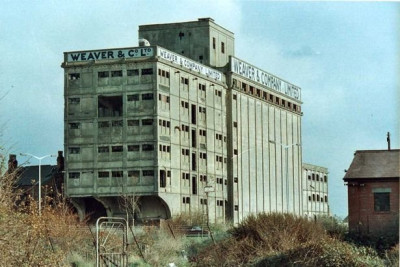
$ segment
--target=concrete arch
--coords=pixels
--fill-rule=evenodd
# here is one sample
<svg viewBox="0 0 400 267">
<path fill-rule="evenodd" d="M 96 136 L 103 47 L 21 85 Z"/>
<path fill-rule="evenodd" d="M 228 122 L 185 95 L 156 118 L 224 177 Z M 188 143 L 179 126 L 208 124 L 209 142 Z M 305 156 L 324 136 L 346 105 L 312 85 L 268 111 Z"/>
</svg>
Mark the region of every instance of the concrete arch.
<svg viewBox="0 0 400 267">
<path fill-rule="evenodd" d="M 168 205 L 161 197 L 157 196 L 143 196 L 139 197 L 138 202 L 139 211 L 137 215 L 137 219 L 142 222 L 144 223 L 154 221 L 158 221 L 162 219 L 166 220 L 167 219 L 171 218 L 171 213 L 170 209 Z"/>
</svg>

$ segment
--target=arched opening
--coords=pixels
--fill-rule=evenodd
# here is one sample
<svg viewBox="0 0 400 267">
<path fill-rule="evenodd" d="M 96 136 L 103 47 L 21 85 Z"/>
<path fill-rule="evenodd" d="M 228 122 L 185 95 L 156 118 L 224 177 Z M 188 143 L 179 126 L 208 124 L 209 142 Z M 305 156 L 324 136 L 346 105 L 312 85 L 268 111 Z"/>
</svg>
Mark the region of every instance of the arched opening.
<svg viewBox="0 0 400 267">
<path fill-rule="evenodd" d="M 107 215 L 106 209 L 105 208 L 102 203 L 93 198 L 86 198 L 84 199 L 85 205 L 85 216 L 88 221 L 88 223 L 92 224 L 96 223 L 97 219 L 101 217 L 106 217 Z"/>
</svg>

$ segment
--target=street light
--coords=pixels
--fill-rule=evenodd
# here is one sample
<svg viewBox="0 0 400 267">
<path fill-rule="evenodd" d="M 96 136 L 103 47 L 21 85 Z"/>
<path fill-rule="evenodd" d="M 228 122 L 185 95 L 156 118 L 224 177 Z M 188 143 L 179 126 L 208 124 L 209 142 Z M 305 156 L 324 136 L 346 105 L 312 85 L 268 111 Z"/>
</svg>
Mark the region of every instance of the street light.
<svg viewBox="0 0 400 267">
<path fill-rule="evenodd" d="M 286 172 L 285 176 L 286 184 L 286 198 L 287 212 L 289 212 L 289 200 L 288 202 L 289 194 L 289 184 L 288 179 L 289 181 L 288 172 L 288 160 L 289 162 L 288 155 L 288 149 L 294 146 L 301 146 L 301 144 L 297 143 L 292 144 L 288 145 L 283 145 L 285 144 L 278 143 L 272 140 L 269 140 L 269 143 L 280 145 L 281 147 L 285 149 L 286 158 L 286 162 L 285 166 Z"/>
<path fill-rule="evenodd" d="M 41 162 L 44 158 L 51 157 L 57 157 L 54 155 L 47 155 L 40 157 L 33 155 L 29 153 L 20 153 L 21 156 L 29 156 L 34 158 L 38 160 L 39 162 L 39 167 L 38 165 L 39 172 L 38 177 L 39 175 L 38 182 L 38 196 L 39 206 L 38 204 L 39 210 L 39 215 L 41 215 Z"/>
</svg>

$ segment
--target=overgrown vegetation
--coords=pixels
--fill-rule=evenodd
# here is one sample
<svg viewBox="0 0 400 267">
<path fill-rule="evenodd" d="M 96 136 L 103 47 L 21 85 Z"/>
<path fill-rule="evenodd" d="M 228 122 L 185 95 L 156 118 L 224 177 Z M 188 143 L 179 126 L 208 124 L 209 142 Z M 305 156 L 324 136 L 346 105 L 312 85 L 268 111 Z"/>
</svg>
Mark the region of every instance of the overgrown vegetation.
<svg viewBox="0 0 400 267">
<path fill-rule="evenodd" d="M 241 223 L 234 227 L 221 224 L 214 224 L 208 229 L 203 213 L 192 213 L 191 216 L 184 214 L 162 223 L 160 227 L 135 227 L 135 243 L 132 234 L 128 237 L 128 253 L 130 266 L 166 266 L 172 262 L 177 266 L 399 266 L 399 245 L 393 245 L 393 241 L 381 240 L 377 243 L 370 240 L 351 238 L 346 234 L 346 228 L 336 220 L 331 218 L 319 218 L 316 222 L 288 214 L 273 213 L 250 216 Z M 0 180 L 0 266 L 93 266 L 95 262 L 94 238 L 86 224 L 79 222 L 77 217 L 71 210 L 67 202 L 61 198 L 51 199 L 45 198 L 41 215 L 38 214 L 37 201 L 31 199 L 21 202 L 19 191 L 14 188 L 15 174 L 4 172 Z M 187 237 L 187 230 L 196 225 L 205 233 L 204 237 Z M 3 156 L 0 165 L 5 166 Z M 215 243 L 211 238 L 210 231 L 213 235 Z"/>
</svg>

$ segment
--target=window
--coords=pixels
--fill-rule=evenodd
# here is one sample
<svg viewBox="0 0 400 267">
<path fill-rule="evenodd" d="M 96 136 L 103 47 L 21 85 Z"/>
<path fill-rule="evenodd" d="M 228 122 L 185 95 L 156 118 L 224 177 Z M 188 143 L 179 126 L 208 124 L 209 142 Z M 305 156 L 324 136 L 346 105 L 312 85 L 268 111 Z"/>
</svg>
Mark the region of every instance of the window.
<svg viewBox="0 0 400 267">
<path fill-rule="evenodd" d="M 234 177 L 234 183 L 238 183 L 238 177 Z"/>
<path fill-rule="evenodd" d="M 238 205 L 235 205 L 234 208 L 235 211 L 238 211 L 239 207 Z"/>
<path fill-rule="evenodd" d="M 122 70 L 118 70 L 116 71 L 111 71 L 111 77 L 122 77 Z"/>
<path fill-rule="evenodd" d="M 237 95 L 235 94 L 233 94 L 233 100 L 237 100 Z"/>
<path fill-rule="evenodd" d="M 181 77 L 181 83 L 187 85 L 189 84 L 189 79 L 187 78 Z"/>
<path fill-rule="evenodd" d="M 99 171 L 98 174 L 98 178 L 109 178 L 109 172 L 107 171 Z"/>
<path fill-rule="evenodd" d="M 68 75 L 69 79 L 70 80 L 79 80 L 80 78 L 80 73 L 72 73 Z"/>
<path fill-rule="evenodd" d="M 112 127 L 123 127 L 123 121 L 121 120 L 115 120 L 117 121 L 112 121 Z"/>
<path fill-rule="evenodd" d="M 153 69 L 151 68 L 145 68 L 147 69 L 142 69 L 141 71 L 141 75 L 152 75 L 153 73 Z"/>
<path fill-rule="evenodd" d="M 166 103 L 170 103 L 170 97 L 165 95 L 159 94 L 159 101 L 165 102 Z"/>
<path fill-rule="evenodd" d="M 142 122 L 142 126 L 154 125 L 153 124 L 153 119 L 143 119 Z"/>
<path fill-rule="evenodd" d="M 118 178 L 123 177 L 123 171 L 113 171 L 112 170 L 111 175 L 113 178 Z"/>
<path fill-rule="evenodd" d="M 328 180 L 328 178 L 325 174 L 324 178 L 324 182 L 327 182 Z"/>
<path fill-rule="evenodd" d="M 154 98 L 154 97 L 153 93 L 144 93 L 146 94 L 142 94 L 142 100 L 153 100 Z"/>
<path fill-rule="evenodd" d="M 233 149 L 235 150 L 233 151 L 234 155 L 238 155 L 238 150 L 237 149 Z"/>
<path fill-rule="evenodd" d="M 99 122 L 98 123 L 98 128 L 106 128 L 110 127 L 110 122 L 108 121 L 101 121 Z"/>
<path fill-rule="evenodd" d="M 161 69 L 158 69 L 158 75 L 166 78 L 169 78 L 169 72 Z"/>
<path fill-rule="evenodd" d="M 108 153 L 109 151 L 109 147 L 107 146 L 99 146 L 98 149 L 98 153 Z"/>
<path fill-rule="evenodd" d="M 135 94 L 131 95 L 128 95 L 127 98 L 128 101 L 139 101 L 139 94 Z"/>
<path fill-rule="evenodd" d="M 71 179 L 79 179 L 80 177 L 80 173 L 78 172 L 70 172 L 68 177 Z"/>
<path fill-rule="evenodd" d="M 154 170 L 142 170 L 142 175 L 145 176 L 154 176 Z"/>
<path fill-rule="evenodd" d="M 122 96 L 99 96 L 98 99 L 98 117 L 115 117 L 122 116 L 123 106 Z"/>
<path fill-rule="evenodd" d="M 182 179 L 185 180 L 189 180 L 190 175 L 188 174 L 190 173 L 182 173 Z"/>
<path fill-rule="evenodd" d="M 200 204 L 203 205 L 207 205 L 207 199 L 200 199 Z"/>
<path fill-rule="evenodd" d="M 130 170 L 132 171 L 128 171 L 128 177 L 132 177 L 130 178 L 134 177 L 138 178 L 140 174 L 141 173 L 137 170 Z"/>
<path fill-rule="evenodd" d="M 139 70 L 137 69 L 129 69 L 131 70 L 127 70 L 127 76 L 138 76 L 139 74 Z"/>
<path fill-rule="evenodd" d="M 205 137 L 206 137 L 206 130 L 199 129 L 199 135 Z"/>
<path fill-rule="evenodd" d="M 69 104 L 80 104 L 80 98 L 69 98 L 68 101 Z"/>
<path fill-rule="evenodd" d="M 203 182 L 207 182 L 207 176 L 205 175 L 200 175 L 200 181 Z"/>
<path fill-rule="evenodd" d="M 219 97 L 223 96 L 222 95 L 222 92 L 219 90 L 215 90 L 215 95 Z"/>
<path fill-rule="evenodd" d="M 378 212 L 383 211 L 390 211 L 390 193 L 388 192 L 374 192 L 374 210 Z"/>
<path fill-rule="evenodd" d="M 189 103 L 184 101 L 181 101 L 181 106 L 184 108 L 188 109 L 189 107 Z"/>
<path fill-rule="evenodd" d="M 139 151 L 140 150 L 140 146 L 138 145 L 128 145 L 127 147 L 128 151 L 132 152 L 135 151 Z"/>
<path fill-rule="evenodd" d="M 182 149 L 182 155 L 190 156 L 189 155 L 189 149 Z"/>
<path fill-rule="evenodd" d="M 152 144 L 143 144 L 142 147 L 142 151 L 153 151 L 154 149 L 154 145 Z"/>
<path fill-rule="evenodd" d="M 72 154 L 79 154 L 80 152 L 80 148 L 78 147 L 70 147 L 69 149 L 69 153 Z"/>
<path fill-rule="evenodd" d="M 98 78 L 105 78 L 109 77 L 109 72 L 107 71 L 100 71 L 102 72 L 98 72 Z"/>
<path fill-rule="evenodd" d="M 128 125 L 129 126 L 139 126 L 139 120 L 129 120 L 127 121 Z"/>
<path fill-rule="evenodd" d="M 233 127 L 237 128 L 235 127 L 237 127 L 237 122 L 235 120 L 233 123 Z"/>
<path fill-rule="evenodd" d="M 221 52 L 224 53 L 225 53 L 225 46 L 224 42 L 221 42 Z"/>
<path fill-rule="evenodd" d="M 190 197 L 183 197 L 182 199 L 182 203 L 186 204 L 190 204 Z"/>
<path fill-rule="evenodd" d="M 80 123 L 69 123 L 69 128 L 72 129 L 79 129 L 80 127 Z"/>
<path fill-rule="evenodd" d="M 207 153 L 201 152 L 199 154 L 200 159 L 207 159 Z"/>
<path fill-rule="evenodd" d="M 201 91 L 205 92 L 206 88 L 206 85 L 204 84 L 200 84 L 199 82 L 198 87 L 198 89 Z"/>
<path fill-rule="evenodd" d="M 112 147 L 111 151 L 114 152 L 122 152 L 123 150 L 123 146 L 112 146 Z"/>
<path fill-rule="evenodd" d="M 212 41 L 213 39 L 212 45 L 213 49 L 216 49 L 216 39 L 214 36 L 213 38 Z"/>
</svg>

